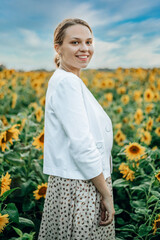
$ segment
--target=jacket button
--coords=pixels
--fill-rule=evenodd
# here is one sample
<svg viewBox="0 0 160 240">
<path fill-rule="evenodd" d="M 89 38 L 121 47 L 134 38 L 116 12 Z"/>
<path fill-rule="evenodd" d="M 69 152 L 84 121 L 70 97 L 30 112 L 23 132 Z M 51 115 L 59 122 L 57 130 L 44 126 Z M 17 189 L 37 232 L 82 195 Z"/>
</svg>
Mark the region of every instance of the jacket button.
<svg viewBox="0 0 160 240">
<path fill-rule="evenodd" d="M 102 147 L 102 143 L 98 142 L 99 143 L 96 143 L 97 148 L 101 148 Z"/>
<path fill-rule="evenodd" d="M 110 127 L 108 126 L 106 126 L 105 129 L 108 133 L 110 131 Z"/>
</svg>

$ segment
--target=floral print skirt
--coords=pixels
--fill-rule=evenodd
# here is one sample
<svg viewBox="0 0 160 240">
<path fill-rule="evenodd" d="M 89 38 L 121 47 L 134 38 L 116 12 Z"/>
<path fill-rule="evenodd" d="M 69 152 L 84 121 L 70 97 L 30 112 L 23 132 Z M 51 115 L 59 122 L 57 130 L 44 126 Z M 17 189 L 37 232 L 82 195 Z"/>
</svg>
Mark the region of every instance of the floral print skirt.
<svg viewBox="0 0 160 240">
<path fill-rule="evenodd" d="M 55 176 L 50 175 L 48 179 L 48 185 L 46 195 L 40 227 L 39 233 L 38 240 L 115 240 L 115 219 L 113 219 L 112 223 L 107 226 L 100 226 L 99 223 L 101 219 L 100 198 L 100 194 L 91 180 L 66 179 L 61 177 Z M 106 178 L 106 182 L 113 198 L 112 183 L 111 177 Z"/>
</svg>

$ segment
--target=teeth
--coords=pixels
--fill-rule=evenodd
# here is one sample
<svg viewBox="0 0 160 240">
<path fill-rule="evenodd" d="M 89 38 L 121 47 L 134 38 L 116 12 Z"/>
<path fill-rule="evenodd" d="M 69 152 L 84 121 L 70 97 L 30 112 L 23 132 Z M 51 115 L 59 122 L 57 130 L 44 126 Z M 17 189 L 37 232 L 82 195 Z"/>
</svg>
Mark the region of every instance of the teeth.
<svg viewBox="0 0 160 240">
<path fill-rule="evenodd" d="M 80 58 L 87 58 L 87 56 L 77 56 Z"/>
</svg>

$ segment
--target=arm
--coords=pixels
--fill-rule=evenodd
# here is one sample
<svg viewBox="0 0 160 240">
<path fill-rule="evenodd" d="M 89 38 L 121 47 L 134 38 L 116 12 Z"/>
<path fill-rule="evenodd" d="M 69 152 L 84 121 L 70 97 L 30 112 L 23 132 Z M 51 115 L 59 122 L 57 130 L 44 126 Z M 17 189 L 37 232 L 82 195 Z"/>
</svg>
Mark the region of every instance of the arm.
<svg viewBox="0 0 160 240">
<path fill-rule="evenodd" d="M 113 204 L 113 201 L 112 196 L 108 188 L 106 181 L 105 181 L 103 173 L 101 173 L 101 174 L 91 179 L 91 180 L 97 189 L 101 194 L 101 205 L 100 203 L 101 211 L 101 220 L 100 224 L 101 226 L 105 226 L 111 223 L 113 219 L 115 212 Z M 106 211 L 107 211 L 109 215 L 107 217 L 106 215 Z"/>
<path fill-rule="evenodd" d="M 95 141 L 90 131 L 90 129 L 87 114 L 84 103 L 81 87 L 80 81 L 76 78 L 67 76 L 67 77 L 60 80 L 57 85 L 56 88 L 52 94 L 51 99 L 51 104 L 52 108 L 60 122 L 69 140 L 69 145 L 68 145 L 70 153 L 76 164 L 78 169 L 80 170 L 83 175 L 85 179 L 90 179 L 102 173 L 102 166 L 101 155 L 96 146 Z"/>
</svg>

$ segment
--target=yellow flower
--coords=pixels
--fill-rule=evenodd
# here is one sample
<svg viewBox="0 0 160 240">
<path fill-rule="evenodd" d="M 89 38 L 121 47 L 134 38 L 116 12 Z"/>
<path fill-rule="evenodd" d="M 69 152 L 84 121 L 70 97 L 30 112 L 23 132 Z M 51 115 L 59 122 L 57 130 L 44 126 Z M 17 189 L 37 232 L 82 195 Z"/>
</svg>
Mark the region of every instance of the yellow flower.
<svg viewBox="0 0 160 240">
<path fill-rule="evenodd" d="M 157 228 L 160 228 L 160 216 L 159 214 L 157 220 L 154 221 L 153 228 L 151 228 L 155 231 L 153 233 L 155 236 L 155 234 L 157 230 Z"/>
<path fill-rule="evenodd" d="M 117 129 L 120 129 L 122 127 L 122 123 L 117 123 L 117 125 L 116 123 L 114 127 Z"/>
<path fill-rule="evenodd" d="M 128 159 L 132 160 L 136 160 L 136 161 L 140 159 L 141 155 L 143 155 L 145 152 L 145 148 L 143 147 L 139 144 L 135 142 L 131 143 L 130 141 L 129 145 L 125 146 L 125 148 L 124 152 L 125 152 Z"/>
<path fill-rule="evenodd" d="M 135 101 L 138 101 L 140 99 L 142 92 L 141 90 L 135 90 L 134 93 L 133 97 Z"/>
<path fill-rule="evenodd" d="M 126 95 L 123 95 L 121 98 L 122 103 L 126 105 L 126 103 L 127 105 L 129 101 L 129 97 L 126 93 Z"/>
<path fill-rule="evenodd" d="M 47 187 L 47 183 L 42 183 L 40 186 L 39 184 L 36 191 L 35 189 L 34 193 L 33 191 L 35 199 L 38 200 L 43 197 L 45 198 L 46 196 Z"/>
<path fill-rule="evenodd" d="M 106 101 L 112 102 L 113 98 L 113 94 L 111 93 L 107 93 L 103 96 L 108 100 Z"/>
<path fill-rule="evenodd" d="M 159 136 L 160 136 L 160 127 L 158 127 L 155 129 L 155 133 Z"/>
<path fill-rule="evenodd" d="M 39 136 L 33 138 L 34 140 L 35 141 L 31 144 L 35 146 L 35 148 L 40 149 L 40 147 L 43 151 L 44 143 L 44 128 L 43 130 L 39 135 Z"/>
<path fill-rule="evenodd" d="M 45 96 L 44 96 L 42 97 L 41 97 L 40 101 L 39 101 L 42 106 L 45 106 Z"/>
<path fill-rule="evenodd" d="M 120 87 L 117 89 L 117 93 L 120 94 L 124 94 L 126 92 L 126 88 L 123 86 L 124 87 Z"/>
<path fill-rule="evenodd" d="M 152 149 L 153 152 L 155 150 L 159 148 L 156 146 L 155 145 Z"/>
<path fill-rule="evenodd" d="M 23 118 L 20 126 L 19 130 L 22 131 L 25 125 L 25 123 L 27 119 L 28 118 Z"/>
<path fill-rule="evenodd" d="M 149 104 L 145 107 L 145 111 L 148 115 L 150 113 L 154 106 L 152 103 L 150 104 Z"/>
<path fill-rule="evenodd" d="M 149 119 L 146 125 L 146 129 L 147 131 L 151 131 L 152 129 L 153 124 L 153 120 L 150 116 Z"/>
<path fill-rule="evenodd" d="M 123 174 L 123 178 L 126 178 L 126 180 L 134 181 L 132 180 L 135 178 L 134 174 L 135 172 L 130 169 L 126 163 L 122 162 L 120 166 L 119 165 L 120 174 L 121 172 Z"/>
<path fill-rule="evenodd" d="M 2 196 L 4 192 L 8 191 L 9 190 L 10 190 L 11 179 L 10 178 L 10 174 L 7 172 L 5 176 L 2 175 L 1 180 L 1 195 L 0 196 Z"/>
<path fill-rule="evenodd" d="M 156 122 L 160 122 L 160 117 L 159 115 L 156 119 Z"/>
<path fill-rule="evenodd" d="M 35 112 L 36 118 L 38 122 L 40 122 L 42 118 L 43 114 L 43 112 L 42 107 L 38 107 Z"/>
<path fill-rule="evenodd" d="M 117 111 L 119 113 L 121 113 L 123 110 L 121 106 L 118 106 Z"/>
<path fill-rule="evenodd" d="M 134 115 L 135 122 L 136 124 L 140 124 L 143 119 L 143 114 L 142 109 L 138 108 L 135 114 Z"/>
<path fill-rule="evenodd" d="M 123 146 L 125 144 L 123 142 L 126 138 L 125 134 L 123 134 L 123 132 L 119 129 L 114 137 L 116 142 L 117 142 L 119 146 Z"/>
<path fill-rule="evenodd" d="M 144 95 L 144 101 L 147 102 L 151 102 L 153 100 L 154 96 L 154 94 L 152 90 L 148 88 L 148 89 L 145 90 Z"/>
<path fill-rule="evenodd" d="M 158 180 L 160 183 L 160 170 L 155 176 Z"/>
<path fill-rule="evenodd" d="M 0 212 L 0 233 L 3 231 L 7 223 L 9 223 L 9 217 L 8 219 L 9 215 L 8 214 L 2 215 Z"/>
<path fill-rule="evenodd" d="M 14 125 L 9 129 L 5 131 L 0 134 L 0 144 L 2 151 L 6 151 L 4 150 L 7 148 L 9 147 L 6 145 L 9 141 L 12 145 L 13 144 L 12 139 L 18 140 L 18 136 L 20 133 L 20 131 L 14 127 L 21 125 L 20 124 L 16 124 Z"/>
<path fill-rule="evenodd" d="M 151 143 L 152 137 L 150 133 L 151 132 L 145 131 L 142 133 L 141 142 L 143 142 L 148 145 Z"/>
<path fill-rule="evenodd" d="M 12 95 L 12 103 L 11 107 L 12 109 L 15 108 L 17 100 L 17 95 L 18 94 L 14 93 Z"/>
<path fill-rule="evenodd" d="M 152 99 L 156 102 L 159 100 L 160 96 L 159 97 L 159 92 L 157 91 L 155 92 L 154 93 L 154 99 Z"/>
</svg>

